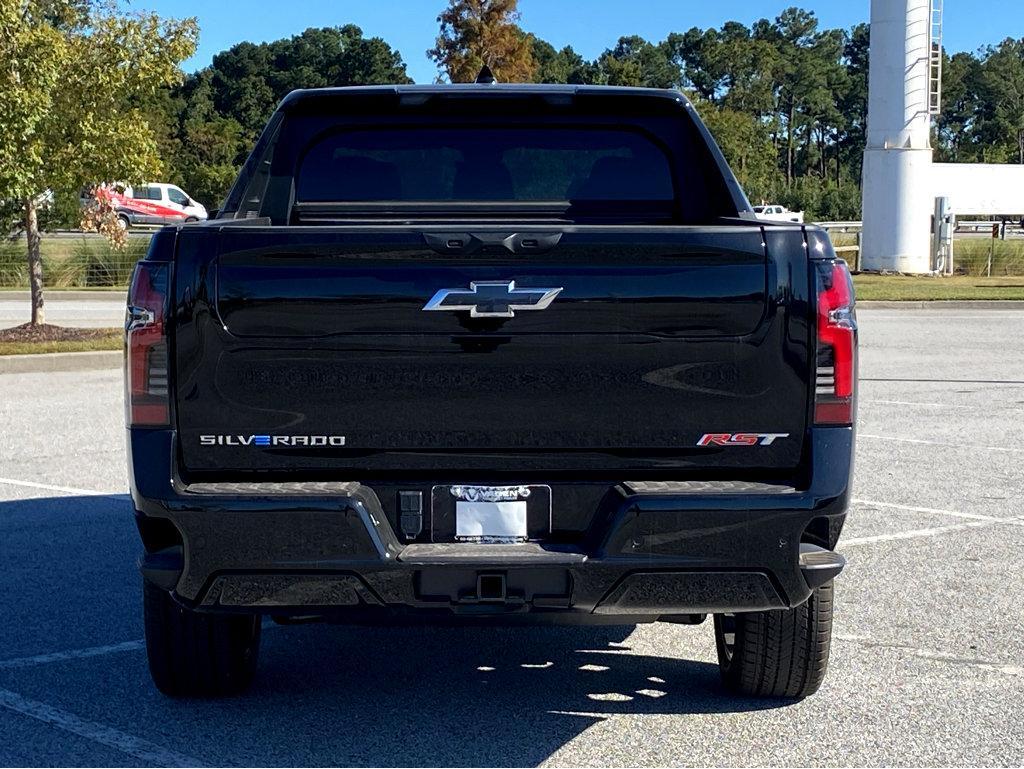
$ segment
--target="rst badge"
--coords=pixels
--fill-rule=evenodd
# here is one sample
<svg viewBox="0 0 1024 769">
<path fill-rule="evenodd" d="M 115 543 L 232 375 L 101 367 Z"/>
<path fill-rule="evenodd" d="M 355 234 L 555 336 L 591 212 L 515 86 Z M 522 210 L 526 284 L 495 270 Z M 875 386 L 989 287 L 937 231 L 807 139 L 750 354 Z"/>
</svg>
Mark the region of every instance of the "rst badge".
<svg viewBox="0 0 1024 769">
<path fill-rule="evenodd" d="M 788 438 L 790 434 L 764 433 L 711 433 L 702 435 L 697 442 L 697 446 L 769 446 L 777 439 Z"/>
<path fill-rule="evenodd" d="M 201 446 L 208 446 L 255 447 L 259 448 L 276 447 L 286 448 L 307 447 L 340 447 L 345 446 L 346 437 L 334 435 L 281 435 L 259 434 L 243 435 L 205 434 L 199 436 Z"/>
</svg>

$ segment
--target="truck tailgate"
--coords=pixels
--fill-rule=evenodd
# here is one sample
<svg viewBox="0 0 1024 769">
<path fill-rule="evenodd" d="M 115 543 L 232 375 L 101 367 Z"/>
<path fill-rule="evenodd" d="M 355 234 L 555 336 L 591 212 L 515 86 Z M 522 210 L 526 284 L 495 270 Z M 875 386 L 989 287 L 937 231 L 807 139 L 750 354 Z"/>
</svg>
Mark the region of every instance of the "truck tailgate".
<svg viewBox="0 0 1024 769">
<path fill-rule="evenodd" d="M 801 229 L 751 226 L 681 227 L 488 227 L 468 224 L 460 231 L 405 227 L 238 227 L 181 231 L 176 262 L 176 416 L 182 467 L 233 476 L 269 470 L 357 480 L 377 472 L 428 471 L 449 476 L 502 469 L 523 474 L 665 472 L 689 468 L 739 468 L 783 471 L 799 465 L 807 417 L 810 373 L 808 305 L 806 265 L 794 262 L 775 263 L 775 253 L 803 253 Z M 507 310 L 500 302 L 507 283 L 518 289 L 560 289 L 546 308 L 515 310 L 512 317 L 474 317 L 466 310 L 423 311 L 429 300 L 444 288 L 467 294 L 472 283 L 493 285 L 480 311 Z M 764 432 L 784 436 L 761 446 L 698 445 L 703 435 Z"/>
</svg>

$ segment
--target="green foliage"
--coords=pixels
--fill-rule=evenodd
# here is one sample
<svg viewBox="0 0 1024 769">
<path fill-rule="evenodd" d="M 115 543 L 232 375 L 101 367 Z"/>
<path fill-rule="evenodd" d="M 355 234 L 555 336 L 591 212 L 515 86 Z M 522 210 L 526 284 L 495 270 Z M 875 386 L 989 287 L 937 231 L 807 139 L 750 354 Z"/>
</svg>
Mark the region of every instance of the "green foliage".
<svg viewBox="0 0 1024 769">
<path fill-rule="evenodd" d="M 147 238 L 134 238 L 128 238 L 128 245 L 122 249 L 117 249 L 102 238 L 82 238 L 75 246 L 70 257 L 54 267 L 53 284 L 57 286 L 90 288 L 99 287 L 120 287 L 128 285 L 136 263 L 145 256 L 149 243 Z"/>
<path fill-rule="evenodd" d="M 0 0 L 4 34 L 0 35 L 0 59 L 12 63 L 0 71 L 0 89 L 4 94 L 4 130 L 0 132 L 0 199 L 23 198 L 50 190 L 76 191 L 84 183 L 113 178 L 130 181 L 157 174 L 160 167 L 152 131 L 143 116 L 132 105 L 132 99 L 175 83 L 180 76 L 177 63 L 193 53 L 198 30 L 194 20 L 168 21 L 151 14 L 120 15 L 116 6 L 101 2 L 70 2 L 66 0 Z"/>
<path fill-rule="evenodd" d="M 655 45 L 638 36 L 620 37 L 614 47 L 606 51 L 600 58 L 598 64 L 604 75 L 604 81 L 611 85 L 668 88 L 679 87 L 683 75 L 677 65 L 671 60 L 669 48 L 665 45 Z"/>
<path fill-rule="evenodd" d="M 161 169 L 156 136 L 139 104 L 159 89 L 172 86 L 181 79 L 179 63 L 194 53 L 198 31 L 195 20 L 165 20 L 152 13 L 125 13 L 119 3 L 108 0 L 0 0 L 0 83 L 4 124 L 0 134 L 0 201 L 22 200 L 33 325 L 44 322 L 43 269 L 39 248 L 40 211 L 51 193 L 76 194 L 83 185 L 112 179 L 130 183 L 156 177 Z"/>
<path fill-rule="evenodd" d="M 806 176 L 794 180 L 788 187 L 784 185 L 777 190 L 774 199 L 792 210 L 805 212 L 806 221 L 843 221 L 860 220 L 861 196 L 859 187 L 850 184 L 840 187 L 812 176 Z"/>
<path fill-rule="evenodd" d="M 779 189 L 783 186 L 768 128 L 763 122 L 748 114 L 726 107 L 720 107 L 710 102 L 699 102 L 697 108 L 703 120 L 708 127 L 748 196 L 755 202 L 774 200 Z"/>
<path fill-rule="evenodd" d="M 570 45 L 557 52 L 549 43 L 529 34 L 532 56 L 536 66 L 532 82 L 545 83 L 597 84 L 605 82 L 598 63 L 585 61 Z"/>
<path fill-rule="evenodd" d="M 165 90 L 139 105 L 150 118 L 166 127 L 158 139 L 161 153 L 167 164 L 165 180 L 177 184 L 209 208 L 218 208 L 253 143 L 280 101 L 293 89 L 411 82 L 400 55 L 379 37 L 364 38 L 361 28 L 351 25 L 308 29 L 299 35 L 262 44 L 243 42 L 215 56 L 212 65 L 188 77 L 181 86 Z"/>
<path fill-rule="evenodd" d="M 992 254 L 992 276 L 1024 276 L 1024 241 L 1016 239 L 996 240 L 985 238 L 961 238 L 954 241 L 954 266 L 957 272 L 975 276 L 985 275 L 990 254 Z"/>
<path fill-rule="evenodd" d="M 26 266 L 25 246 L 22 239 L 13 240 L 4 238 L 0 242 L 0 288 L 24 288 L 28 286 L 28 272 Z"/>
<path fill-rule="evenodd" d="M 210 208 L 218 207 L 248 151 L 279 101 L 294 88 L 410 82 L 402 57 L 381 38 L 366 38 L 356 25 L 306 29 L 302 34 L 267 43 L 243 42 L 215 56 L 211 65 L 178 83 L 177 63 L 192 50 L 197 32 L 194 20 L 168 21 L 149 14 L 123 14 L 105 0 L 0 0 L 0 60 L 13 63 L 0 71 L 4 130 L 0 132 L 0 202 L 0 226 L 17 225 L 26 195 L 55 189 L 56 205 L 40 212 L 43 227 L 73 224 L 79 184 L 100 179 L 162 179 L 179 185 Z M 516 0 L 450 0 L 440 15 L 437 43 L 428 54 L 451 81 L 472 80 L 483 63 L 488 63 L 501 80 L 680 88 L 691 94 L 750 198 L 802 209 L 811 220 L 860 218 L 860 177 L 866 130 L 869 29 L 865 23 L 846 30 L 822 28 L 813 12 L 789 7 L 775 18 L 671 33 L 661 42 L 625 35 L 592 61 L 567 46 L 560 50 L 520 28 Z M 997 45 L 944 58 L 942 115 L 937 119 L 934 143 L 938 160 L 1024 163 L 1024 39 L 1008 38 Z"/>
<path fill-rule="evenodd" d="M 988 46 L 977 53 L 959 53 L 944 59 L 943 76 L 943 108 L 936 125 L 937 156 L 941 160 L 957 162 L 1001 162 L 1024 163 L 1024 39 L 1007 38 L 997 46 Z"/>
<path fill-rule="evenodd" d="M 937 301 L 960 300 L 1024 300 L 1024 281 L 1019 279 L 991 278 L 958 275 L 945 277 L 935 276 L 908 276 L 869 274 L 854 275 L 853 280 L 858 301 Z"/>
</svg>

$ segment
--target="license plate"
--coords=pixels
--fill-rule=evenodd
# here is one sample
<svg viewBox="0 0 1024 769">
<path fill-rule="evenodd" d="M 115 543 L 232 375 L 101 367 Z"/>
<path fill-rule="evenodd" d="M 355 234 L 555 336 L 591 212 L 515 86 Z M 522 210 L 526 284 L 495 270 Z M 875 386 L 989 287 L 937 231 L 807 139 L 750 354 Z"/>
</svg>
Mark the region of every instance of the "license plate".
<svg viewBox="0 0 1024 769">
<path fill-rule="evenodd" d="M 551 498 L 550 487 L 541 485 L 523 486 L 434 486 L 431 496 L 431 539 L 435 542 L 479 542 L 514 543 L 547 536 L 550 532 Z"/>
<path fill-rule="evenodd" d="M 471 541 L 497 540 L 522 541 L 527 538 L 527 501 L 482 502 L 456 501 L 456 539 Z"/>
</svg>

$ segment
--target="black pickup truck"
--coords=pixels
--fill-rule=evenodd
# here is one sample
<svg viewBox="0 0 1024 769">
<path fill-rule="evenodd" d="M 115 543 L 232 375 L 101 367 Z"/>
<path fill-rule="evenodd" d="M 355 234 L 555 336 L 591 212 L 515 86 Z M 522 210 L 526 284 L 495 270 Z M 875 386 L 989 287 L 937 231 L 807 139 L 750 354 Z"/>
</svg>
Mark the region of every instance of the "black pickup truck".
<svg viewBox="0 0 1024 769">
<path fill-rule="evenodd" d="M 126 323 L 126 401 L 132 496 L 141 537 L 148 655 L 155 684 L 170 696 L 224 694 L 242 690 L 254 675 L 263 617 L 360 623 L 439 622 L 700 623 L 712 614 L 726 687 L 748 695 L 798 697 L 815 692 L 824 677 L 830 642 L 833 579 L 846 562 L 835 550 L 849 497 L 854 439 L 857 334 L 850 273 L 817 227 L 759 222 L 717 147 L 687 99 L 678 92 L 629 88 L 477 85 L 366 87 L 294 92 L 274 114 L 215 219 L 159 231 L 133 277 Z"/>
</svg>

